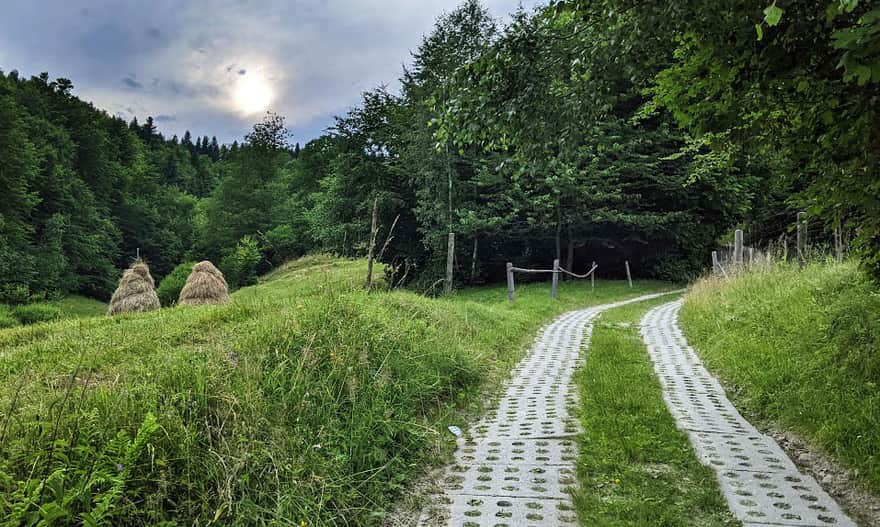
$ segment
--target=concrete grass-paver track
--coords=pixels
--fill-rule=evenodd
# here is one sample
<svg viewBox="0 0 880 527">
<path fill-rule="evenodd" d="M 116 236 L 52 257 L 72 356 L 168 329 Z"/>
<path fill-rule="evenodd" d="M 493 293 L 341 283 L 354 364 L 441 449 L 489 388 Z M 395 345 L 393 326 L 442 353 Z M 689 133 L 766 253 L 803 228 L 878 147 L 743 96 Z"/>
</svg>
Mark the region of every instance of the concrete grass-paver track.
<svg viewBox="0 0 880 527">
<path fill-rule="evenodd" d="M 746 527 L 774 525 L 810 527 L 854 527 L 855 523 L 843 513 L 837 503 L 810 477 L 802 474 L 774 440 L 756 430 L 732 405 L 718 381 L 706 370 L 693 350 L 687 343 L 677 323 L 677 318 L 682 302 L 678 300 L 658 307 L 646 314 L 641 323 L 641 332 L 663 389 L 664 399 L 679 428 L 687 432 L 691 443 L 700 461 L 715 471 L 722 491 L 732 512 Z"/>
<path fill-rule="evenodd" d="M 569 411 L 578 401 L 573 375 L 584 359 L 582 352 L 589 342 L 593 322 L 601 312 L 627 304 L 656 298 L 670 293 L 659 293 L 567 313 L 559 317 L 541 332 L 527 355 L 516 367 L 497 406 L 472 426 L 459 441 L 454 463 L 445 469 L 440 477 L 436 495 L 431 496 L 419 519 L 418 526 L 483 527 L 531 527 L 576 525 L 577 519 L 570 498 L 571 488 L 576 485 L 575 470 L 577 451 L 575 436 L 581 431 L 578 418 Z"/>
</svg>

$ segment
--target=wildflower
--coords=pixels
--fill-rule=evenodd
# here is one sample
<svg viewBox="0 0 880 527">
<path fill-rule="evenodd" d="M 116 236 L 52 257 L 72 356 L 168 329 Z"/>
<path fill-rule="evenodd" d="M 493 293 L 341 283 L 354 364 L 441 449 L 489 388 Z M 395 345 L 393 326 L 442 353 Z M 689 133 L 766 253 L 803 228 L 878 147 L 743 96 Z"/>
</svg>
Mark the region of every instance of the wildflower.
<svg viewBox="0 0 880 527">
<path fill-rule="evenodd" d="M 124 468 L 123 464 L 117 462 L 116 467 L 117 472 L 122 472 Z"/>
</svg>

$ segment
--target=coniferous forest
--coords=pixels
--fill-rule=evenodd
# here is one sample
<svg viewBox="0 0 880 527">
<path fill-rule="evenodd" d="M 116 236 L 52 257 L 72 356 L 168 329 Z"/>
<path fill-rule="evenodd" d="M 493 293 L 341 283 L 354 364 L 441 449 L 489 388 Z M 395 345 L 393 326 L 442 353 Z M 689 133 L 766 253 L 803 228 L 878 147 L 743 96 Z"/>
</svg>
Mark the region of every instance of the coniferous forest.
<svg viewBox="0 0 880 527">
<path fill-rule="evenodd" d="M 746 229 L 758 247 L 790 233 L 797 211 L 807 211 L 820 239 L 838 228 L 849 232 L 867 270 L 880 275 L 880 180 L 877 176 L 877 101 L 880 76 L 880 9 L 859 0 L 718 3 L 706 1 L 647 4 L 625 0 L 561 1 L 532 12 L 520 11 L 504 26 L 494 20 L 477 0 L 469 0 L 437 21 L 401 74 L 399 91 L 377 86 L 320 137 L 301 146 L 285 130 L 283 117 L 269 113 L 241 142 L 221 146 L 208 130 L 169 139 L 158 132 L 152 118 L 125 122 L 75 97 L 72 80 L 41 75 L 26 79 L 13 70 L 0 75 L 0 302 L 15 303 L 74 292 L 106 300 L 123 268 L 139 254 L 160 279 L 182 263 L 200 259 L 215 260 L 234 286 L 252 284 L 260 273 L 309 251 L 354 256 L 367 253 L 373 205 L 377 204 L 379 242 L 389 241 L 381 256 L 392 284 L 425 286 L 444 276 L 448 233 L 455 232 L 455 280 L 464 284 L 502 279 L 505 262 L 546 267 L 555 257 L 576 271 L 596 260 L 614 275 L 626 259 L 641 276 L 680 280 L 696 275 L 708 265 L 710 252 L 736 225 Z"/>
</svg>

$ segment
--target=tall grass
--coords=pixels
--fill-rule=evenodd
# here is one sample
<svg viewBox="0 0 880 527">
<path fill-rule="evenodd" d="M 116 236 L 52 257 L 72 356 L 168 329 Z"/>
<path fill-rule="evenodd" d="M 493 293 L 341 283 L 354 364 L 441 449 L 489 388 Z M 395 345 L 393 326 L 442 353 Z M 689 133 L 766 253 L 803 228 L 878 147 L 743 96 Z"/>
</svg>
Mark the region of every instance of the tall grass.
<svg viewBox="0 0 880 527">
<path fill-rule="evenodd" d="M 691 288 L 682 311 L 683 329 L 709 367 L 733 387 L 732 395 L 748 414 L 789 427 L 832 454 L 856 472 L 864 483 L 875 491 L 880 491 L 880 316 L 880 290 L 852 263 L 819 262 L 800 270 L 796 265 L 770 263 L 752 272 L 740 273 L 728 280 L 715 277 L 699 281 Z"/>
<path fill-rule="evenodd" d="M 619 283 L 604 282 L 593 292 L 583 283 L 564 283 L 558 303 L 551 302 L 546 284 L 522 287 L 516 305 L 507 306 L 503 287 L 463 292 L 444 299 L 429 299 L 407 292 L 368 294 L 360 290 L 365 270 L 364 262 L 314 257 L 280 268 L 258 285 L 238 291 L 231 306 L 165 309 L 155 313 L 71 320 L 0 331 L 0 521 L 13 524 L 161 525 L 374 525 L 411 480 L 452 445 L 444 430 L 447 424 L 459 424 L 480 407 L 481 394 L 508 371 L 542 322 L 565 309 L 661 289 L 665 284 L 645 283 L 632 290 Z"/>
</svg>

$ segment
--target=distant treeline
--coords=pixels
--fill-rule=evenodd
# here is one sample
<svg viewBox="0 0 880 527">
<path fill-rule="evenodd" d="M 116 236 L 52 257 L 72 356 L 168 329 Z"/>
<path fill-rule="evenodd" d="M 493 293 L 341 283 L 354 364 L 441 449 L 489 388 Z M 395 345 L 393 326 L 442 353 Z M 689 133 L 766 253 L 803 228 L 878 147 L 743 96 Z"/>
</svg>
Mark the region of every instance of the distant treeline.
<svg viewBox="0 0 880 527">
<path fill-rule="evenodd" d="M 737 225 L 749 231 L 753 246 L 777 237 L 793 224 L 796 211 L 807 210 L 816 225 L 849 228 L 868 267 L 880 275 L 880 188 L 877 179 L 880 11 L 859 0 L 796 1 L 780 6 L 759 1 L 720 6 L 709 0 L 648 5 L 630 0 L 566 1 L 515 15 L 507 27 L 499 27 L 477 0 L 469 0 L 437 21 L 402 74 L 400 92 L 375 89 L 323 136 L 300 149 L 289 145 L 282 118 L 269 114 L 240 145 L 228 149 L 205 137 L 165 140 L 148 119 L 143 126 L 114 118 L 71 96 L 71 81 L 0 75 L 0 215 L 0 301 L 70 290 L 103 297 L 138 249 L 160 277 L 182 261 L 214 259 L 237 286 L 253 282 L 257 274 L 289 258 L 320 250 L 351 256 L 367 252 L 373 204 L 378 203 L 379 245 L 388 244 L 381 256 L 394 279 L 431 284 L 444 275 L 448 232 L 455 232 L 455 280 L 473 283 L 502 276 L 505 261 L 547 267 L 554 258 L 580 271 L 595 259 L 613 272 L 625 258 L 643 276 L 682 279 L 701 272 L 715 243 Z"/>
</svg>

